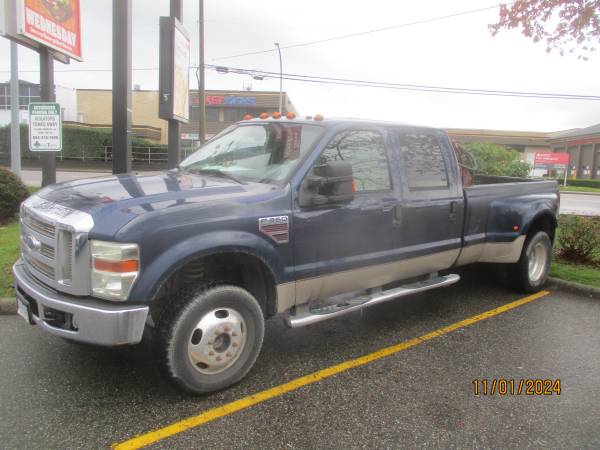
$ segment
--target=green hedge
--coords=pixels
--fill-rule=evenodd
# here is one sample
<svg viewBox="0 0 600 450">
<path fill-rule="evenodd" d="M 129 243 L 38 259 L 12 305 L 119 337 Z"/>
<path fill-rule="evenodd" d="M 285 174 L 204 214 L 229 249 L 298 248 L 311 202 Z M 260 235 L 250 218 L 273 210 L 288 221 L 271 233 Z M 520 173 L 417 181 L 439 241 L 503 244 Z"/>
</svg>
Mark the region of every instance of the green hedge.
<svg viewBox="0 0 600 450">
<path fill-rule="evenodd" d="M 600 179 L 567 179 L 567 186 L 592 187 L 590 188 L 600 188 Z"/>
<path fill-rule="evenodd" d="M 112 133 L 110 129 L 106 129 L 81 127 L 70 125 L 63 125 L 63 149 L 61 153 L 63 158 L 80 158 L 84 150 L 86 158 L 100 158 L 104 156 L 104 147 L 112 145 Z M 10 126 L 0 127 L 0 158 L 8 160 L 10 153 Z M 30 152 L 28 141 L 28 124 L 21 124 L 20 128 L 21 142 L 21 153 L 23 158 L 33 159 L 38 157 L 38 152 Z M 164 152 L 166 147 L 149 140 L 133 137 L 132 144 L 134 146 L 155 148 L 157 152 Z"/>
</svg>

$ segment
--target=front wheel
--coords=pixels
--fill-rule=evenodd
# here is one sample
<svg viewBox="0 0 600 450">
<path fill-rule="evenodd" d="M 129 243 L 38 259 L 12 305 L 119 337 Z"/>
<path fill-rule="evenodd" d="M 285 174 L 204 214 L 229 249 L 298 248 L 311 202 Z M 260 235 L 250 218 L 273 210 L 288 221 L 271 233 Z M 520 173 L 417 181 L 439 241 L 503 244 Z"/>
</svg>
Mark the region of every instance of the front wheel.
<svg viewBox="0 0 600 450">
<path fill-rule="evenodd" d="M 235 286 L 222 285 L 218 286 L 205 286 L 182 292 L 158 324 L 156 345 L 163 369 L 171 379 L 187 391 L 200 394 L 220 390 L 240 381 L 249 371 L 255 363 L 262 345 L 264 333 L 264 319 L 262 311 L 256 299 L 247 291 Z"/>
<path fill-rule="evenodd" d="M 552 243 L 547 233 L 540 231 L 527 238 L 523 248 L 521 256 L 518 262 L 511 266 L 511 276 L 517 288 L 522 291 L 527 293 L 531 293 L 539 291 L 547 281 L 551 264 L 552 252 Z"/>
</svg>

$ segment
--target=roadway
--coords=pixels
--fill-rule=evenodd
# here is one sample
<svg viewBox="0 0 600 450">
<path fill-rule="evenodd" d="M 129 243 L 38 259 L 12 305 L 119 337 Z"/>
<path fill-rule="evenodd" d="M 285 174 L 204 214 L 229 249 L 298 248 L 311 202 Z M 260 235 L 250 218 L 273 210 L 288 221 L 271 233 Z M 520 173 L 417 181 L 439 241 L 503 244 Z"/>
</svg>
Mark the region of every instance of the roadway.
<svg viewBox="0 0 600 450">
<path fill-rule="evenodd" d="M 481 270 L 467 270 L 459 285 L 410 297 L 305 328 L 290 330 L 277 318 L 268 321 L 263 351 L 249 376 L 237 385 L 216 394 L 198 397 L 183 394 L 164 381 L 153 366 L 151 351 L 142 346 L 115 350 L 71 344 L 29 325 L 17 316 L 0 316 L 0 434 L 3 448 L 104 448 L 129 440 L 132 449 L 148 443 L 151 448 L 259 448 L 264 449 L 311 448 L 389 448 L 412 447 L 455 448 L 598 448 L 600 444 L 600 358 L 600 301 L 557 291 L 531 301 L 512 303 L 524 296 L 508 289 Z M 486 379 L 561 379 L 561 395 L 475 395 L 472 381 Z M 325 374 L 317 371 L 369 354 L 361 366 Z M 316 372 L 307 385 L 286 391 L 280 385 Z M 393 348 L 386 356 L 377 351 Z M 235 412 L 245 401 L 247 408 Z"/>
</svg>

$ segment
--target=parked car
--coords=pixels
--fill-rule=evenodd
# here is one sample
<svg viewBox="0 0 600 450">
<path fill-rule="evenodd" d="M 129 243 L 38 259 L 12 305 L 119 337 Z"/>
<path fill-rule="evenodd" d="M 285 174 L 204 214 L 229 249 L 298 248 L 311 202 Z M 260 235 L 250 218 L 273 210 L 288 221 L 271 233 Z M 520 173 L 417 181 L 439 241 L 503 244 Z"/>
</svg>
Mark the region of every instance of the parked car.
<svg viewBox="0 0 600 450">
<path fill-rule="evenodd" d="M 560 200 L 556 181 L 475 176 L 473 186 L 463 188 L 457 160 L 447 134 L 437 129 L 371 121 L 326 119 L 275 118 L 244 120 L 223 131 L 174 169 L 155 175 L 119 175 L 73 181 L 46 187 L 23 203 L 21 210 L 22 257 L 13 267 L 20 315 L 50 333 L 74 341 L 110 346 L 135 344 L 146 338 L 155 347 L 161 367 L 180 386 L 196 394 L 222 389 L 242 379 L 253 366 L 262 346 L 265 319 L 280 315 L 290 327 L 306 326 L 385 301 L 456 283 L 460 277 L 449 269 L 474 263 L 505 264 L 516 288 L 527 293 L 539 290 L 547 280 Z"/>
</svg>

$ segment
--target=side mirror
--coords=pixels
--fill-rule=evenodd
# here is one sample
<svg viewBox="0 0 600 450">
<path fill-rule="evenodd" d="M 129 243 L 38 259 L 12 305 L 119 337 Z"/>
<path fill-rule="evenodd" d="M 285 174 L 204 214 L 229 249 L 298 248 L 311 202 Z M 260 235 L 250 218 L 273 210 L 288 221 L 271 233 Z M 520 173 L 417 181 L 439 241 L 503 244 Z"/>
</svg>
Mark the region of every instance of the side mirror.
<svg viewBox="0 0 600 450">
<path fill-rule="evenodd" d="M 332 161 L 322 165 L 313 167 L 313 174 L 307 177 L 302 185 L 299 198 L 300 206 L 316 206 L 335 203 L 345 203 L 349 202 L 354 198 L 353 183 L 353 172 L 351 163 L 344 161 Z"/>
</svg>

